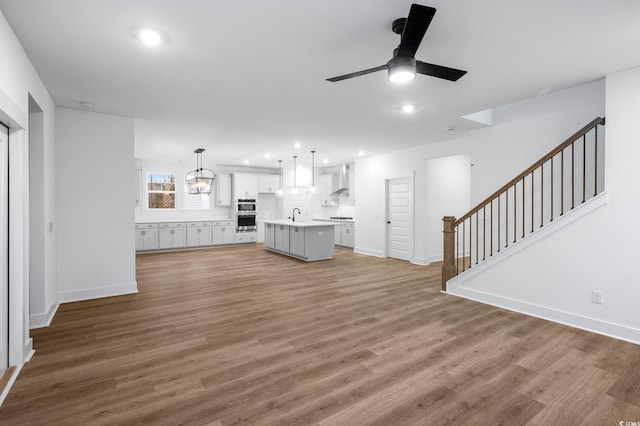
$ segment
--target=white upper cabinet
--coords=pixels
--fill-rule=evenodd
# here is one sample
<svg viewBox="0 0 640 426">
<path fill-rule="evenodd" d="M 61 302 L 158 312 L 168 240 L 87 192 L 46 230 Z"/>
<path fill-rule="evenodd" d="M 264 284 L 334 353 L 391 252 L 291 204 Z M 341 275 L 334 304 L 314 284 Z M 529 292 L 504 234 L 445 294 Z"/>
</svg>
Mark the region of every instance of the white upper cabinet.
<svg viewBox="0 0 640 426">
<path fill-rule="evenodd" d="M 259 179 L 257 174 L 241 173 L 233 173 L 233 193 L 236 198 L 254 197 L 255 198 L 257 197 L 259 190 Z"/>
<path fill-rule="evenodd" d="M 319 198 L 321 206 L 337 206 L 337 197 L 330 197 L 329 194 L 334 190 L 334 186 L 337 185 L 337 174 L 323 174 L 318 176 L 318 190 L 317 197 Z"/>
<path fill-rule="evenodd" d="M 279 175 L 261 174 L 259 177 L 259 187 L 258 189 L 259 193 L 270 193 L 275 194 L 279 187 L 280 178 Z"/>
<path fill-rule="evenodd" d="M 231 189 L 231 176 L 228 174 L 216 174 L 216 190 L 214 194 L 216 201 L 216 206 L 231 206 L 232 202 Z"/>
</svg>

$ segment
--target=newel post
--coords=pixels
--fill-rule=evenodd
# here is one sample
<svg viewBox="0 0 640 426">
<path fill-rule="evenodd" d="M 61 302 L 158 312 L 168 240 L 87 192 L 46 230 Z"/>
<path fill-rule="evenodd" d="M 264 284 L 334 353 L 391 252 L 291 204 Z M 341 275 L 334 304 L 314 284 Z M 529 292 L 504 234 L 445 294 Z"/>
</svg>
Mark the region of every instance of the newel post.
<svg viewBox="0 0 640 426">
<path fill-rule="evenodd" d="M 455 233 L 454 228 L 455 217 L 451 216 L 445 216 L 443 219 L 443 238 L 444 236 L 443 251 L 442 280 L 442 291 L 446 291 L 446 282 L 456 275 L 456 270 L 454 258 L 455 255 L 454 250 Z"/>
</svg>

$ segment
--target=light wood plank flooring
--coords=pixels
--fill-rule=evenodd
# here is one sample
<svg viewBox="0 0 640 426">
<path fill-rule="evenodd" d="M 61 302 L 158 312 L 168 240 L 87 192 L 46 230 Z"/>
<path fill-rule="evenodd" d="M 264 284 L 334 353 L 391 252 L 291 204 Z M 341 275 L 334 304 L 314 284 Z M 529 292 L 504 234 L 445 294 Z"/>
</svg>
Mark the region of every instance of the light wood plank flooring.
<svg viewBox="0 0 640 426">
<path fill-rule="evenodd" d="M 107 425 L 120 424 L 187 425 L 278 424 L 313 425 L 501 425 L 618 425 L 620 421 L 640 421 L 640 346 L 439 293 L 440 267 L 422 267 L 395 260 L 375 258 L 337 249 L 335 260 L 306 263 L 265 251 L 262 244 L 191 251 L 137 255 L 138 294 L 61 305 L 51 327 L 32 331 L 36 354 L 22 371 L 0 411 L 0 425 Z"/>
</svg>

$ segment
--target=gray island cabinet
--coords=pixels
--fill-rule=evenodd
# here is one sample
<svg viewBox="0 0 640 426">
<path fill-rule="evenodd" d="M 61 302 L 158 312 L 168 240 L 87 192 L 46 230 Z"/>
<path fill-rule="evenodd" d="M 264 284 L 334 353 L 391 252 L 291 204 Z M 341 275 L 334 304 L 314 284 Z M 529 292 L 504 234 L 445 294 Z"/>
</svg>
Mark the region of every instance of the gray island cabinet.
<svg viewBox="0 0 640 426">
<path fill-rule="evenodd" d="M 333 258 L 334 248 L 334 223 L 315 221 L 300 221 L 294 222 L 290 220 L 265 220 L 265 247 L 269 250 L 286 255 L 307 261 L 324 260 Z"/>
</svg>

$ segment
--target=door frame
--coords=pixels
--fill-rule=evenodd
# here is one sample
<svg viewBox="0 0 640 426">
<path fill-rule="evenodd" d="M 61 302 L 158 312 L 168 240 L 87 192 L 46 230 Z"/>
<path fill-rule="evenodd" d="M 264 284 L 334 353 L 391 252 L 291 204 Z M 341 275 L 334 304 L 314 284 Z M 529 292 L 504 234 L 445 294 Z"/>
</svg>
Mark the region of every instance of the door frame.
<svg viewBox="0 0 640 426">
<path fill-rule="evenodd" d="M 3 141 L 0 145 L 0 173 L 3 173 L 0 177 L 0 207 L 3 211 L 0 217 L 4 217 L 0 222 L 0 241 L 2 245 L 0 248 L 0 278 L 3 282 L 0 290 L 3 294 L 0 297 L 0 311 L 2 316 L 0 319 L 0 344 L 2 360 L 0 360 L 0 377 L 11 364 L 9 361 L 9 345 L 10 315 L 9 310 L 10 306 L 9 299 L 9 217 L 9 185 L 8 181 L 9 177 L 9 163 L 8 159 L 9 151 L 8 147 L 9 139 L 9 126 L 4 124 L 4 120 L 0 120 L 0 130 Z M 6 142 L 4 139 L 6 134 Z"/>
<path fill-rule="evenodd" d="M 410 175 L 405 174 L 396 176 L 389 176 L 385 178 L 385 189 L 384 193 L 385 199 L 385 218 L 384 222 L 385 230 L 385 244 L 384 257 L 389 258 L 390 247 L 389 228 L 389 205 L 389 187 L 390 181 L 397 179 L 409 179 L 410 198 L 409 217 L 410 230 L 409 235 L 409 262 L 414 263 L 415 243 L 415 216 L 414 212 L 415 200 L 415 171 L 412 171 Z"/>
<path fill-rule="evenodd" d="M 26 129 L 29 115 L 0 91 L 0 120 L 9 127 L 8 158 L 9 175 L 8 198 L 9 196 L 8 217 L 9 223 L 8 236 L 9 248 L 8 252 L 9 306 L 9 366 L 18 366 L 14 373 L 15 377 L 23 364 L 28 361 L 33 354 L 33 342 L 29 332 L 29 230 L 28 145 Z"/>
</svg>

